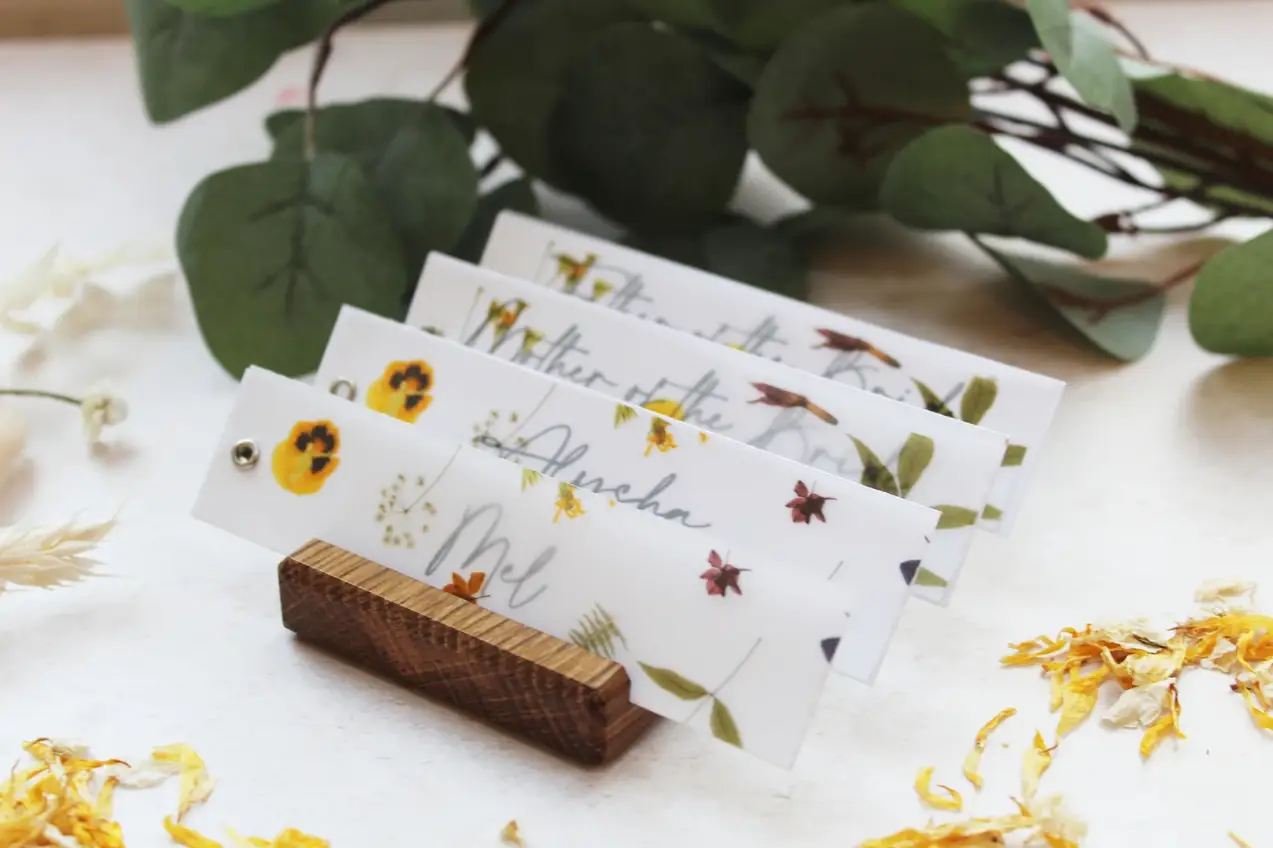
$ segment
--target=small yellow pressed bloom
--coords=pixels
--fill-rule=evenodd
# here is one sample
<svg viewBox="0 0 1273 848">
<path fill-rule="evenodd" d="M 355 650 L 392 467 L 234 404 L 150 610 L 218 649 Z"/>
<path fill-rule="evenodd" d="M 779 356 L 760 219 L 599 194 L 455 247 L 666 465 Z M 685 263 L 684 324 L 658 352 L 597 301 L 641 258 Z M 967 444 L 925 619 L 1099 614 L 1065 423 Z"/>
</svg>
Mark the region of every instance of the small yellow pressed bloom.
<svg viewBox="0 0 1273 848">
<path fill-rule="evenodd" d="M 597 301 L 609 293 L 614 290 L 614 285 L 604 280 L 594 280 L 591 299 Z"/>
<path fill-rule="evenodd" d="M 652 450 L 656 449 L 661 453 L 665 453 L 678 447 L 671 432 L 669 432 L 667 422 L 659 418 L 652 418 L 647 437 L 647 446 L 644 455 L 648 457 Z"/>
<path fill-rule="evenodd" d="M 371 385 L 368 391 L 366 405 L 370 408 L 406 422 L 414 422 L 431 404 L 433 397 L 430 393 L 434 386 L 434 372 L 430 365 L 422 360 L 391 362 L 384 370 L 380 378 Z"/>
<path fill-rule="evenodd" d="M 339 431 L 331 421 L 301 421 L 294 425 L 288 438 L 278 443 L 273 452 L 271 465 L 273 474 L 280 486 L 296 495 L 308 495 L 318 492 L 338 466 Z"/>
<path fill-rule="evenodd" d="M 596 262 L 598 258 L 595 253 L 588 253 L 582 260 L 576 259 L 568 254 L 560 253 L 555 256 L 558 266 L 558 274 L 563 277 L 564 284 L 566 291 L 573 292 Z"/>
<path fill-rule="evenodd" d="M 529 352 L 544 338 L 544 334 L 541 332 L 532 328 L 527 328 L 523 331 L 521 348 L 522 352 Z"/>
<path fill-rule="evenodd" d="M 708 433 L 704 432 L 699 432 L 698 436 L 701 443 L 706 443 L 709 439 Z"/>
<path fill-rule="evenodd" d="M 524 848 L 525 843 L 520 835 L 518 823 L 514 820 L 509 820 L 501 830 L 500 835 L 501 840 L 504 844 L 515 846 L 515 848 Z"/>
<path fill-rule="evenodd" d="M 558 484 L 558 498 L 555 503 L 557 509 L 552 522 L 557 523 L 563 515 L 569 519 L 577 518 L 585 513 L 582 503 L 578 500 L 573 487 L 568 483 L 563 482 Z"/>
</svg>

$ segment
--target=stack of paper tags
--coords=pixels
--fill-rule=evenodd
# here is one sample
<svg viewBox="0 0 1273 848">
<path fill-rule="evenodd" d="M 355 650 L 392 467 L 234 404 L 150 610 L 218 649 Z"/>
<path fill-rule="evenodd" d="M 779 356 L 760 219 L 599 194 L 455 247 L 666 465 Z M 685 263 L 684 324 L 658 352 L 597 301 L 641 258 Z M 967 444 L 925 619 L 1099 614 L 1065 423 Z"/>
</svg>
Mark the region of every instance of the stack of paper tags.
<svg viewBox="0 0 1273 848">
<path fill-rule="evenodd" d="M 913 338 L 506 211 L 496 223 L 480 267 L 434 253 L 428 260 L 404 325 L 345 306 L 312 386 L 250 368 L 195 508 L 196 516 L 282 554 L 316 537 L 617 661 L 630 673 L 632 702 L 784 766 L 793 763 L 830 671 L 873 681 L 909 595 L 946 603 L 979 527 L 1006 534 L 1018 512 L 1064 384 L 1052 379 Z"/>
</svg>

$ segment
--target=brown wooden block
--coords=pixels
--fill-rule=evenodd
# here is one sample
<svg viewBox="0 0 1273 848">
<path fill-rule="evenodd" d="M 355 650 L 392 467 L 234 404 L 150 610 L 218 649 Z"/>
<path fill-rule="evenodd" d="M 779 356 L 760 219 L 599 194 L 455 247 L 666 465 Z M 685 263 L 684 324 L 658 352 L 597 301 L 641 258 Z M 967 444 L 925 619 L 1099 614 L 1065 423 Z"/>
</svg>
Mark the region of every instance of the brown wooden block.
<svg viewBox="0 0 1273 848">
<path fill-rule="evenodd" d="M 278 565 L 283 624 L 301 637 L 468 713 L 586 764 L 601 764 L 617 758 L 647 730 L 657 716 L 629 702 L 630 680 L 623 666 L 329 544 L 314 539 Z"/>
</svg>

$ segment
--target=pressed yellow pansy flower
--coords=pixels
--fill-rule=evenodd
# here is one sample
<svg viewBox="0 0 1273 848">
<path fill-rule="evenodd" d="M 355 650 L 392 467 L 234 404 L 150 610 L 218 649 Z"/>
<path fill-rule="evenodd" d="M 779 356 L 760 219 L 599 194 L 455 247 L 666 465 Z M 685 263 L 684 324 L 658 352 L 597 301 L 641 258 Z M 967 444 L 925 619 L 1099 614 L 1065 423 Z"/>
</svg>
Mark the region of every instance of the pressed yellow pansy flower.
<svg viewBox="0 0 1273 848">
<path fill-rule="evenodd" d="M 1010 707 L 1001 711 L 983 725 L 976 735 L 973 749 L 968 752 L 963 764 L 963 774 L 979 791 L 982 787 L 984 782 L 979 773 L 979 765 L 990 734 L 1004 722 L 1016 714 L 1016 709 Z"/>
<path fill-rule="evenodd" d="M 930 786 L 934 768 L 930 766 L 921 769 L 916 778 L 914 786 L 916 792 L 924 803 L 934 808 L 949 811 L 960 811 L 962 807 L 962 797 L 954 788 L 940 784 L 938 788 L 944 790 L 945 796 L 932 793 Z"/>
<path fill-rule="evenodd" d="M 434 375 L 432 367 L 424 360 L 392 361 L 385 368 L 381 376 L 368 389 L 366 405 L 370 408 L 406 422 L 414 422 L 431 404 L 433 399 Z"/>
<path fill-rule="evenodd" d="M 278 484 L 288 491 L 298 495 L 307 495 L 317 493 L 338 467 L 340 461 L 336 454 L 339 449 L 339 431 L 331 421 L 302 421 L 295 424 L 287 438 L 277 444 L 273 452 L 271 464 L 273 474 Z"/>
<path fill-rule="evenodd" d="M 653 449 L 661 453 L 665 453 L 678 447 L 675 440 L 665 420 L 656 417 L 651 419 L 650 427 L 647 436 L 647 446 L 644 455 L 648 457 Z"/>
<path fill-rule="evenodd" d="M 557 509 L 552 522 L 557 523 L 563 515 L 569 519 L 577 518 L 585 513 L 582 503 L 578 500 L 573 487 L 569 483 L 561 482 L 558 486 L 558 498 L 555 503 Z"/>
</svg>

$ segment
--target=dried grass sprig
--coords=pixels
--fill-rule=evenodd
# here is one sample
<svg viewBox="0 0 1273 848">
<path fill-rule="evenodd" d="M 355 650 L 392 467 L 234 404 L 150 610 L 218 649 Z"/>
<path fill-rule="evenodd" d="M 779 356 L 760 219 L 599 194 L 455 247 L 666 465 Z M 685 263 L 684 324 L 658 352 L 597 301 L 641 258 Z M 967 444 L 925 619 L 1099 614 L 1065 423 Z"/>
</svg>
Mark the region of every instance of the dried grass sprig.
<svg viewBox="0 0 1273 848">
<path fill-rule="evenodd" d="M 116 526 L 116 518 L 111 518 L 104 521 L 80 524 L 72 520 L 48 529 L 13 527 L 0 529 L 0 595 L 10 586 L 17 586 L 50 589 L 81 581 L 86 578 L 99 563 L 91 554 L 102 540 Z"/>
</svg>

